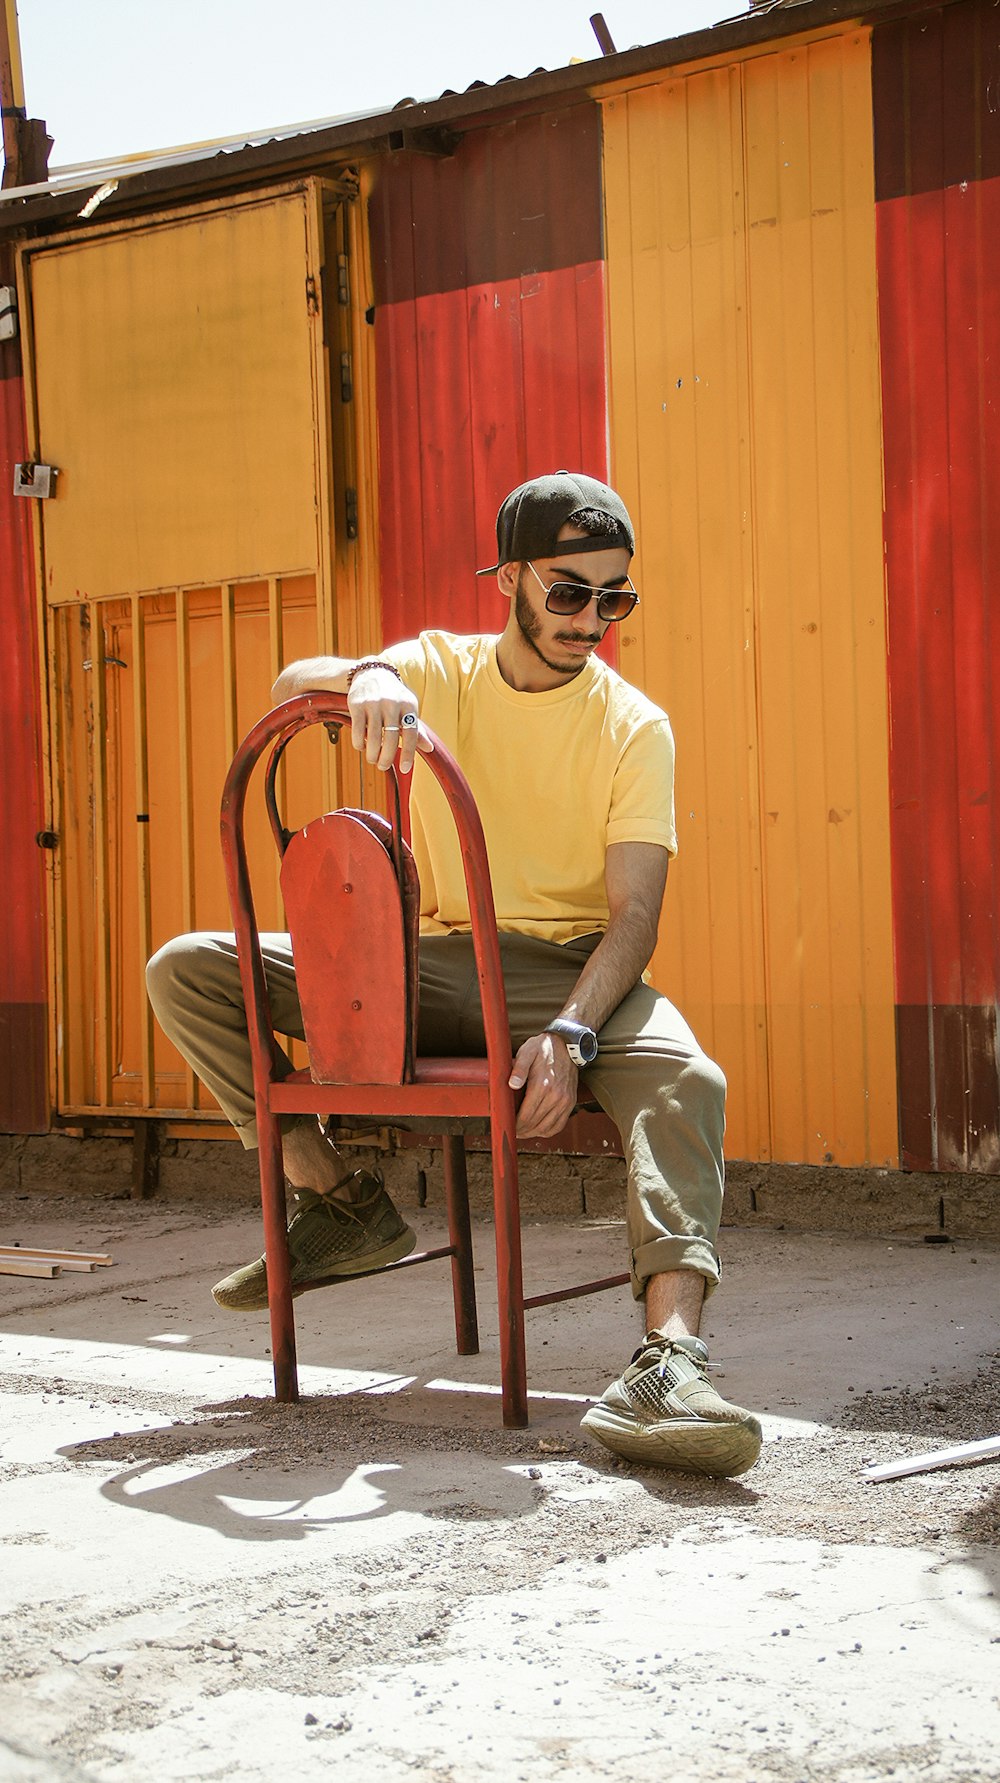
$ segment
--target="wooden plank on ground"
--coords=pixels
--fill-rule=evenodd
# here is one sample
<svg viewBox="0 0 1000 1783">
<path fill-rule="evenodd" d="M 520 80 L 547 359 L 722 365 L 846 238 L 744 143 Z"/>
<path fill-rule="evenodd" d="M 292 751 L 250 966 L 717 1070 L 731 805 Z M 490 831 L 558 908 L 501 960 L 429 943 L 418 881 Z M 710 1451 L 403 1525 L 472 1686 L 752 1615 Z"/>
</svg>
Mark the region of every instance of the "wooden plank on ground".
<svg viewBox="0 0 1000 1783">
<path fill-rule="evenodd" d="M 110 1266 L 113 1260 L 109 1254 L 62 1250 L 52 1247 L 34 1247 L 18 1245 L 0 1245 L 0 1257 L 44 1258 L 66 1262 L 71 1259 L 81 1264 L 96 1266 Z"/>
</svg>

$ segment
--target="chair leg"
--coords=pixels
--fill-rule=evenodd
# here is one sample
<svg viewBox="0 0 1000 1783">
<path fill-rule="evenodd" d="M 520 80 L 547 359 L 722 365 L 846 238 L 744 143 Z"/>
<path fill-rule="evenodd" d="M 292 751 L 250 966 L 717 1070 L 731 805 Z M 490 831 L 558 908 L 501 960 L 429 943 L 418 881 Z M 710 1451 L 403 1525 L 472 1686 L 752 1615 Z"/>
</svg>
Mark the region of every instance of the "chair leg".
<svg viewBox="0 0 1000 1783">
<path fill-rule="evenodd" d="M 260 1152 L 259 1156 L 275 1397 L 280 1403 L 296 1402 L 299 1397 L 289 1255 L 287 1241 L 283 1162 L 279 1124 L 276 1118 L 270 1116 L 264 1121 L 258 1120 Z"/>
<path fill-rule="evenodd" d="M 452 1275 L 457 1351 L 460 1355 L 478 1354 L 479 1342 L 465 1145 L 463 1136 L 445 1135 L 444 1140 L 444 1180 L 450 1242 L 456 1248 L 452 1260 Z"/>
<path fill-rule="evenodd" d="M 523 1428 L 528 1424 L 523 1290 L 517 1157 L 512 1116 L 509 1121 L 493 1118 L 491 1126 L 500 1337 L 503 1422 L 506 1427 Z"/>
</svg>

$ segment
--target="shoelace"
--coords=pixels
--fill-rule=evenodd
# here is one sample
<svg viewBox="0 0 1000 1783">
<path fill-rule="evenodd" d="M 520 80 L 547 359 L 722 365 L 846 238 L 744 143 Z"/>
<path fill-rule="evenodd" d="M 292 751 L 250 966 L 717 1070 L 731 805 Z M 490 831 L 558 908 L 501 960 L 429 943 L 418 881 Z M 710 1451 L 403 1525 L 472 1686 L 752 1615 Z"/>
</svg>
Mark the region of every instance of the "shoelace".
<svg viewBox="0 0 1000 1783">
<path fill-rule="evenodd" d="M 698 1356 L 679 1343 L 668 1339 L 663 1341 L 662 1350 L 657 1366 L 657 1372 L 662 1379 L 672 1356 L 676 1351 L 685 1357 L 704 1375 L 710 1372 L 717 1372 L 721 1370 L 721 1364 Z M 634 1355 L 633 1362 L 639 1361 L 647 1349 L 655 1346 L 643 1345 Z"/>
<path fill-rule="evenodd" d="M 318 1207 L 335 1223 L 346 1218 L 357 1224 L 363 1224 L 352 1204 L 339 1197 L 337 1192 L 346 1182 L 351 1181 L 356 1173 L 353 1173 L 328 1191 L 318 1191 L 305 1187 L 295 1189 L 296 1212 L 300 1213 Z"/>
</svg>

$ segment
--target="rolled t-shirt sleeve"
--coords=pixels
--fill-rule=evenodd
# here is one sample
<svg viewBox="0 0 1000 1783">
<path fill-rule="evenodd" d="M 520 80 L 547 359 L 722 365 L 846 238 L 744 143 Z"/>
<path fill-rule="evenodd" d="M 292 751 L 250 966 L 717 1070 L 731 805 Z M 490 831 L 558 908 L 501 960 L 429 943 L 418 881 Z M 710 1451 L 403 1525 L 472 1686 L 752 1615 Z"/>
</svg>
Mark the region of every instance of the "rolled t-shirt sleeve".
<svg viewBox="0 0 1000 1783">
<path fill-rule="evenodd" d="M 664 718 L 644 725 L 633 734 L 622 753 L 615 772 L 606 835 L 607 844 L 635 841 L 649 842 L 663 846 L 674 856 L 677 851 L 674 804 L 674 743 L 668 719 Z"/>
<path fill-rule="evenodd" d="M 391 664 L 397 669 L 405 684 L 422 705 L 425 696 L 428 668 L 427 653 L 422 639 L 417 639 L 392 645 L 379 652 L 382 660 Z"/>
</svg>

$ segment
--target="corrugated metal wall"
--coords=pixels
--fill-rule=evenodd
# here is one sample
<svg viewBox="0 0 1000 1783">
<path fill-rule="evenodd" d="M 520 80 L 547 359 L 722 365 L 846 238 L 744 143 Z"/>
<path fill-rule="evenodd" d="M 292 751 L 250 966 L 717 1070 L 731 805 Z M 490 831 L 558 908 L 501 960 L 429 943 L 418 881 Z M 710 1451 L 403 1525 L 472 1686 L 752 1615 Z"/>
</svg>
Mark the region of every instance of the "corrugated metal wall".
<svg viewBox="0 0 1000 1783">
<path fill-rule="evenodd" d="M 300 352 L 299 297 L 319 335 L 323 254 L 357 293 L 366 276 L 358 213 L 311 198 L 309 245 L 276 330 L 254 272 L 286 264 L 267 244 L 217 251 L 223 200 L 186 239 L 177 215 L 100 245 L 101 228 L 37 254 L 39 450 L 64 468 L 59 501 L 43 513 L 57 799 L 55 997 L 64 1038 L 58 1097 L 63 1109 L 199 1107 L 195 1089 L 152 1032 L 141 993 L 141 953 L 174 928 L 221 917 L 212 797 L 235 731 L 258 709 L 277 661 L 313 648 L 370 649 L 379 632 L 392 639 L 431 624 L 496 630 L 504 618 L 495 591 L 472 574 L 492 554 L 495 507 L 512 484 L 560 463 L 608 475 L 609 395 L 612 473 L 638 518 L 643 606 L 618 635 L 623 671 L 670 710 L 678 737 L 680 846 L 654 971 L 730 1074 L 730 1154 L 793 1161 L 893 1164 L 920 1167 L 1000 1170 L 997 720 L 1000 632 L 996 619 L 1000 342 L 1000 18 L 992 0 L 962 0 L 876 29 L 841 28 L 532 115 L 474 127 L 449 155 L 390 154 L 369 166 L 372 289 L 350 309 L 328 308 L 326 347 Z M 0 723 L 9 770 L 0 785 L 7 923 L 0 958 L 0 1128 L 45 1125 L 40 740 L 27 505 L 0 493 L 0 547 L 8 661 Z M 241 426 L 211 430 L 248 398 L 191 321 L 210 287 L 252 339 L 278 343 Z M 3 438 L 12 460 L 24 438 L 16 351 L 0 346 Z M 356 422 L 330 432 L 325 350 L 334 351 Z M 182 366 L 199 387 L 198 427 L 176 432 Z M 287 403 L 287 354 L 299 352 L 296 405 Z M 884 442 L 888 657 L 880 494 Z M 141 299 L 131 322 L 118 313 L 131 284 Z M 335 485 L 314 549 L 302 546 Z"/>
<path fill-rule="evenodd" d="M 4 920 L 0 926 L 0 1132 L 43 1132 L 48 1126 L 45 909 L 42 853 L 35 840 L 45 823 L 42 783 L 40 698 L 30 501 L 13 496 L 14 462 L 26 457 L 21 342 L 0 343 L 0 606 L 4 643 L 4 672 L 0 682 L 0 900 Z M 0 261 L 0 284 L 14 284 L 11 252 L 6 248 Z"/>
<path fill-rule="evenodd" d="M 672 878 L 654 979 L 678 1001 L 731 1078 L 729 1150 L 735 1156 L 846 1164 L 896 1162 L 896 1130 L 878 376 L 868 34 L 855 31 L 611 95 L 604 104 L 613 474 L 638 516 L 643 604 L 622 640 L 625 671 L 670 711 L 677 732 L 680 857 Z"/>
<path fill-rule="evenodd" d="M 909 1167 L 1000 1172 L 1000 1085 L 997 1008 L 1000 991 L 1000 802 L 997 783 L 1000 754 L 1000 116 L 1000 13 L 991 0 L 970 0 L 875 30 L 873 76 L 886 496 L 886 543 L 892 736 L 891 781 L 902 1159 Z"/>
<path fill-rule="evenodd" d="M 546 115 L 516 119 L 464 135 L 452 155 L 440 158 L 407 153 L 386 158 L 375 171 L 370 208 L 375 304 L 380 482 L 380 552 L 384 637 L 391 642 L 432 624 L 462 631 L 500 631 L 506 617 L 495 584 L 475 581 L 475 569 L 494 560 L 496 509 L 509 490 L 526 478 L 560 467 L 607 475 L 607 421 L 599 111 L 589 102 Z"/>
</svg>

